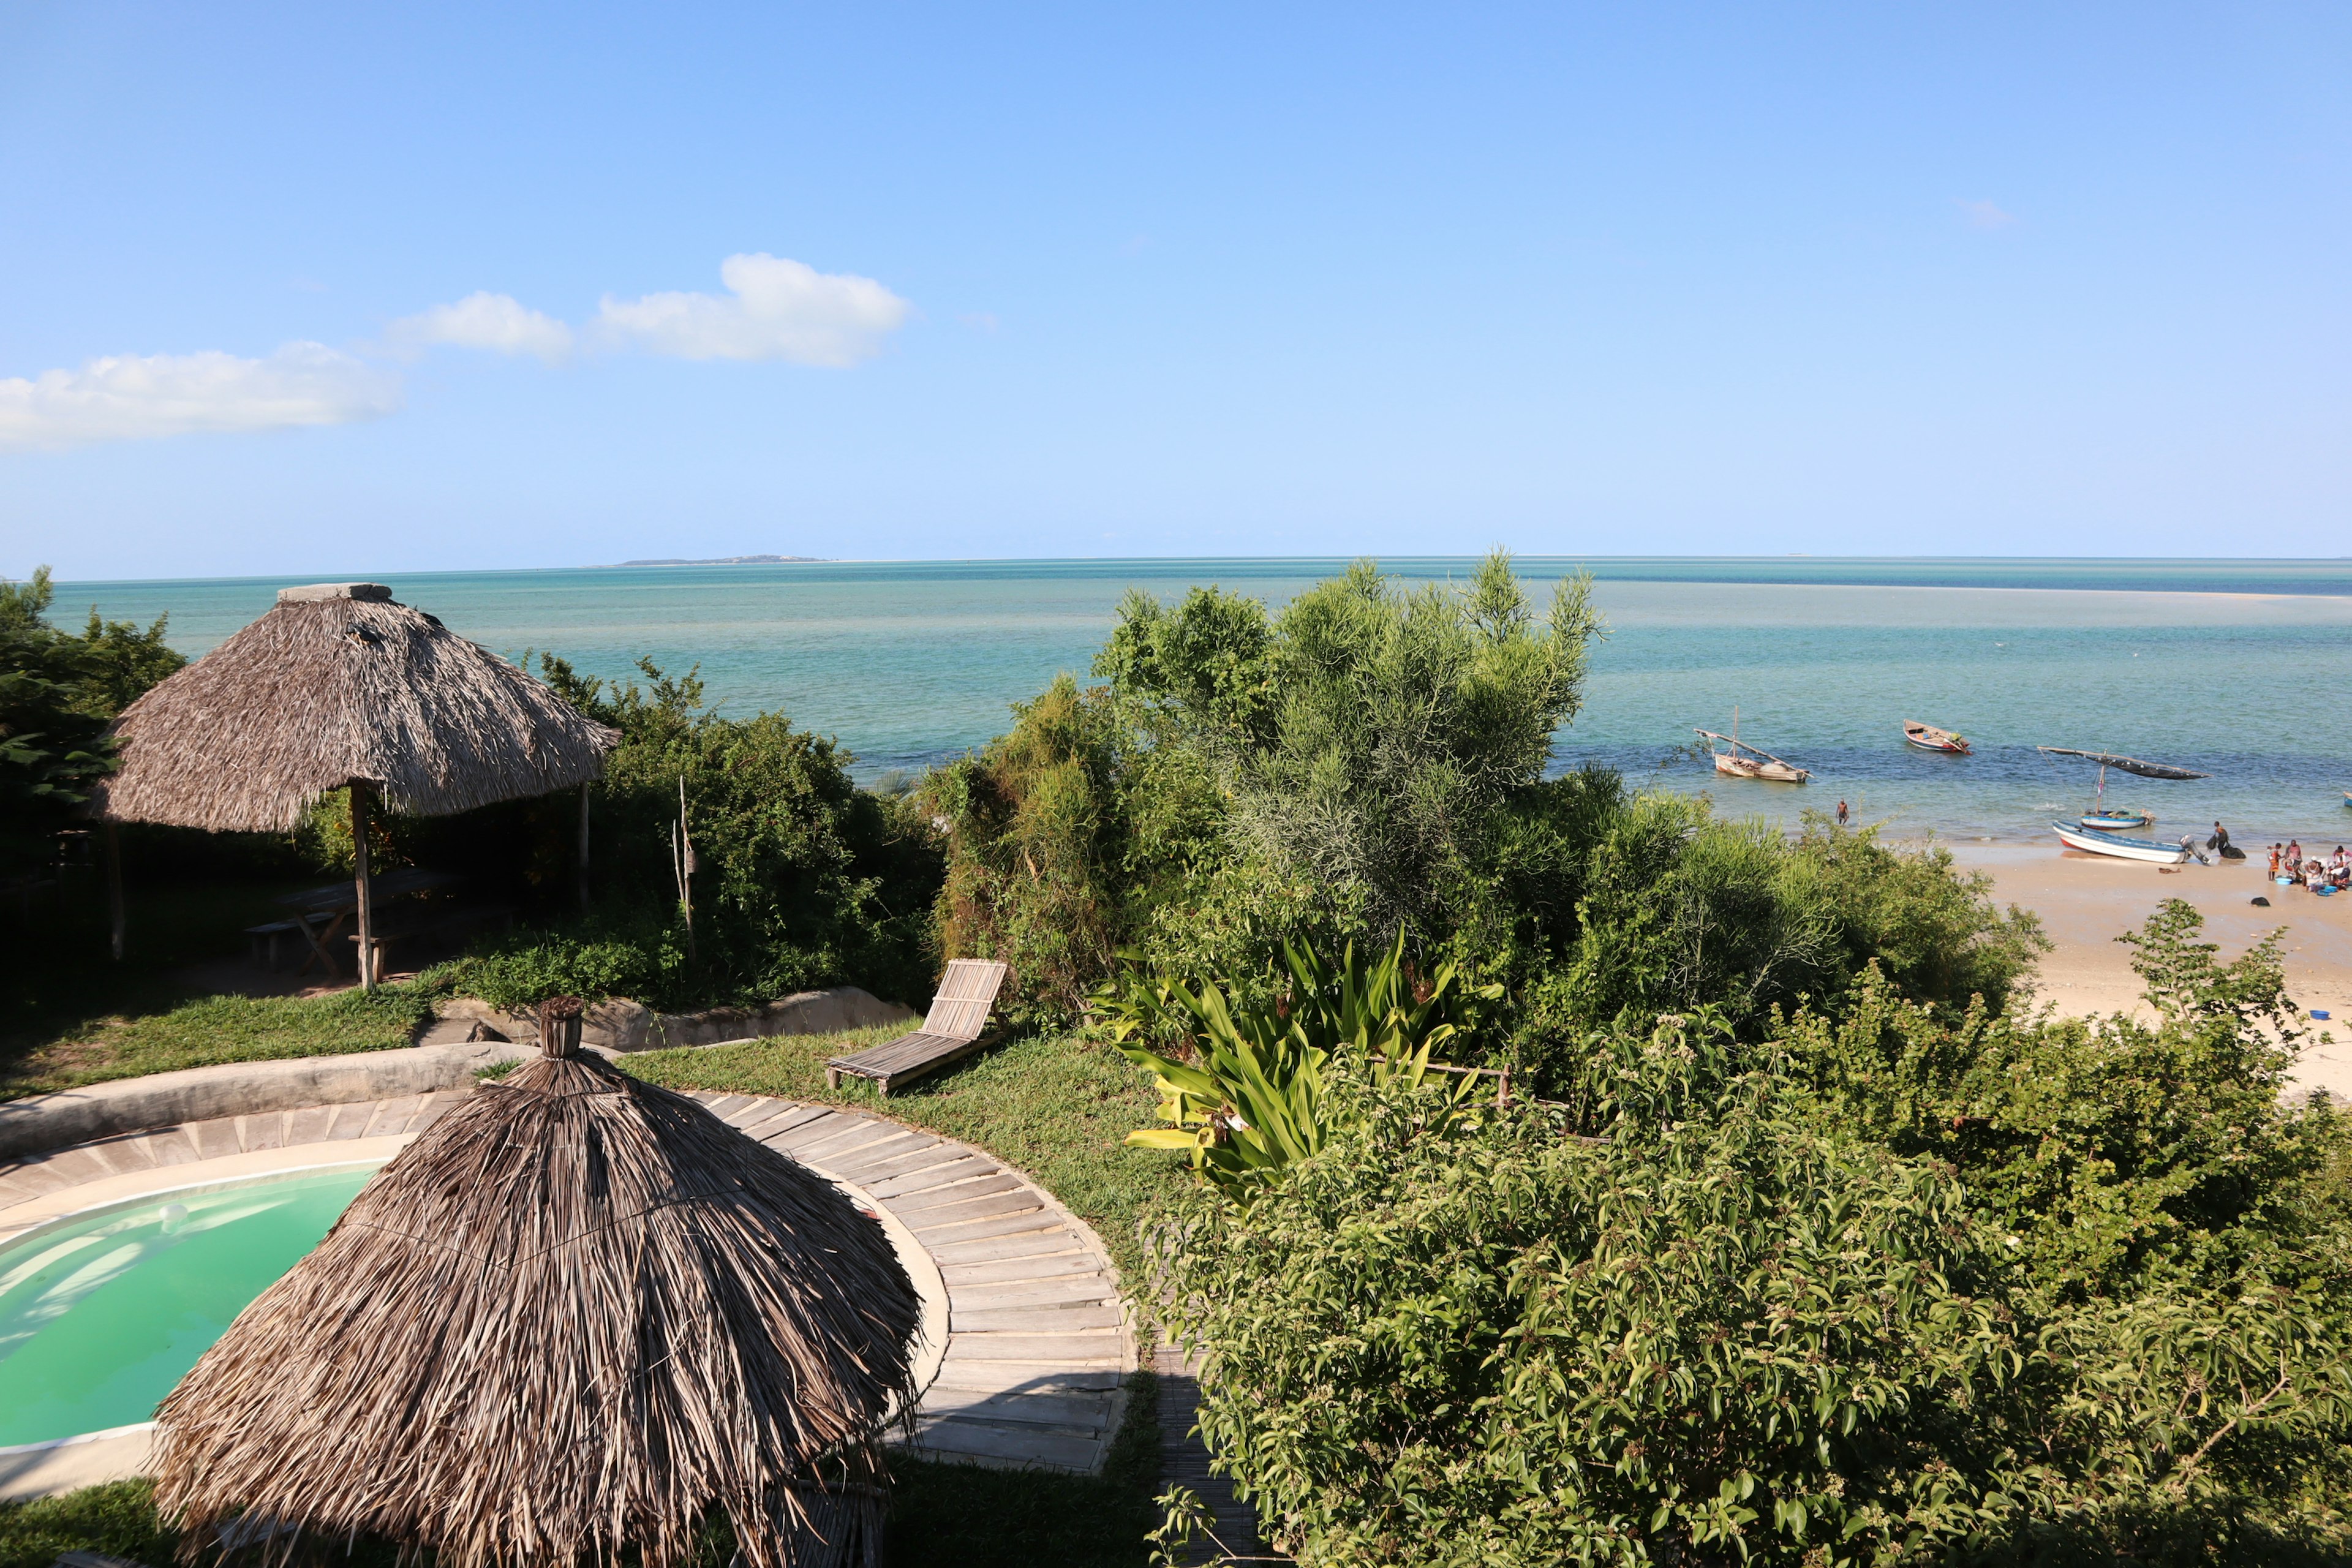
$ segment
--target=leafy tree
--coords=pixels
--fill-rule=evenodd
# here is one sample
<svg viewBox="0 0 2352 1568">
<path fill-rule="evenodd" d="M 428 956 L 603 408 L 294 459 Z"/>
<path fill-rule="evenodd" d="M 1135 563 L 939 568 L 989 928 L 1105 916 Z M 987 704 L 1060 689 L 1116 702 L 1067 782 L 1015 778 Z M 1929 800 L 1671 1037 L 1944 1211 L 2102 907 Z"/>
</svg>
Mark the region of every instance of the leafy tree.
<svg viewBox="0 0 2352 1568">
<path fill-rule="evenodd" d="M 163 644 L 164 617 L 143 630 L 128 622 L 103 622 L 94 610 L 80 637 L 57 630 L 46 618 L 54 595 L 47 567 L 21 583 L 0 579 L 0 865 L 21 869 L 45 858 L 58 831 L 69 824 L 90 785 L 112 767 L 112 752 L 104 728 L 129 702 L 186 661 Z"/>
<path fill-rule="evenodd" d="M 980 752 L 932 771 L 919 792 L 919 806 L 946 823 L 950 851 L 936 915 L 937 940 L 947 953 L 1003 959 L 1013 973 L 1005 999 L 1008 1016 L 1041 1020 L 1072 1016 L 1158 905 L 1179 900 L 1194 873 L 1215 858 L 1219 804 L 1199 760 L 1181 749 L 1144 747 L 1104 688 L 1083 691 L 1066 675 L 1033 701 L 1014 705 L 1014 727 Z"/>
<path fill-rule="evenodd" d="M 1257 860 L 1341 899 L 1353 898 L 1370 931 L 1443 931 L 1458 886 L 1483 856 L 1499 808 L 1513 789 L 1538 782 L 1551 756 L 1552 737 L 1578 710 L 1589 642 L 1601 627 L 1583 577 L 1562 582 L 1545 617 L 1533 612 L 1504 552 L 1495 552 L 1466 585 L 1403 590 L 1366 562 L 1300 595 L 1270 618 L 1262 603 L 1201 588 L 1172 609 L 1132 593 L 1095 668 L 1125 698 L 1142 706 L 1160 733 L 1199 749 L 1232 800 L 1230 827 Z"/>
<path fill-rule="evenodd" d="M 588 679 L 554 656 L 542 656 L 540 668 L 558 694 L 623 735 L 594 793 L 598 907 L 589 918 L 488 946 L 449 978 L 520 995 L 541 984 L 593 993 L 625 988 L 646 1001 L 669 1007 L 762 1002 L 798 989 L 854 983 L 888 997 L 919 1001 L 929 994 L 931 968 L 924 940 L 939 875 L 938 853 L 926 820 L 905 804 L 857 789 L 847 772 L 850 757 L 831 741 L 798 731 L 780 713 L 737 721 L 706 710 L 698 672 L 673 677 L 648 659 L 638 661 L 646 684 Z M 689 945 L 671 860 L 681 786 L 698 868 L 691 879 L 695 920 Z"/>
</svg>

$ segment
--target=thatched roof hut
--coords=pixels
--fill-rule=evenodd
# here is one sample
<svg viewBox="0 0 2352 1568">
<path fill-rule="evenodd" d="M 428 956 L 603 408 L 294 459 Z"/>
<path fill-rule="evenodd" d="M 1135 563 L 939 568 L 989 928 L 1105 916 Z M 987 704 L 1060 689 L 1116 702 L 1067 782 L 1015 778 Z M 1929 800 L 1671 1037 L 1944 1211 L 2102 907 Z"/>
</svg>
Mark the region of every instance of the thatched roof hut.
<svg viewBox="0 0 2352 1568">
<path fill-rule="evenodd" d="M 121 766 L 93 789 L 89 813 L 103 822 L 148 822 L 219 831 L 290 831 L 323 794 L 347 787 L 356 870 L 359 980 L 372 985 L 376 955 L 365 825 L 372 800 L 407 815 L 445 816 L 509 799 L 537 796 L 599 779 L 617 732 L 585 717 L 521 669 L 447 630 L 437 618 L 393 601 L 388 586 L 353 582 L 281 589 L 274 608 L 135 700 L 112 725 Z M 113 917 L 115 955 L 123 953 L 119 873 Z M 587 834 L 583 796 L 580 844 L 584 876 Z"/>
<path fill-rule="evenodd" d="M 379 1172 L 318 1248 L 247 1309 L 158 1410 L 156 1500 L 197 1542 L 239 1513 L 336 1541 L 362 1532 L 434 1551 L 444 1568 L 613 1563 L 634 1548 L 646 1568 L 674 1568 L 689 1554 L 698 1521 L 720 1510 L 755 1568 L 874 1563 L 883 1470 L 877 1447 L 888 1411 L 908 1411 L 919 1300 L 880 1224 L 823 1178 L 720 1122 L 701 1106 L 591 1058 L 546 1055 L 481 1088 Z M 552 1049 L 576 1038 L 576 1002 L 569 1024 L 545 1019 Z"/>
<path fill-rule="evenodd" d="M 92 810 L 100 819 L 160 823 L 219 831 L 289 831 L 321 795 L 359 782 L 397 813 L 444 816 L 508 799 L 541 795 L 598 779 L 616 733 L 580 714 L 541 683 L 370 583 L 282 589 L 273 609 L 136 700 L 113 726 L 121 766 L 95 790 Z"/>
</svg>

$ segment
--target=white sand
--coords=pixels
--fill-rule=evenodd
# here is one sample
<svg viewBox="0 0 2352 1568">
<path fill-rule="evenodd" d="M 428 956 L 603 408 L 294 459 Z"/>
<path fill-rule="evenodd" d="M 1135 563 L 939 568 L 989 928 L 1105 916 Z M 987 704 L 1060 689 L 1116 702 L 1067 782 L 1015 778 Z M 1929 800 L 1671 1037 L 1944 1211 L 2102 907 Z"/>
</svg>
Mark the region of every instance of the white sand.
<svg viewBox="0 0 2352 1568">
<path fill-rule="evenodd" d="M 2333 1020 L 2317 1026 L 2335 1039 L 2310 1047 L 2297 1070 L 2299 1081 L 2352 1099 L 2352 893 L 2319 898 L 2302 889 L 2274 887 L 2265 879 L 2267 848 L 2248 847 L 2248 859 L 2168 868 L 2049 846 L 1948 844 L 1963 867 L 1992 874 L 1997 901 L 2035 910 L 2057 947 L 2040 964 L 2037 995 L 2068 1016 L 2101 1016 L 2120 1010 L 2147 1015 L 2130 961 L 2133 950 L 2113 939 L 2142 922 L 2167 898 L 2182 898 L 2206 917 L 2205 939 L 2220 942 L 2222 958 L 2235 957 L 2266 932 L 2284 927 L 2284 968 L 2290 994 L 2303 1008 L 2329 1011 Z M 2251 905 L 2255 896 L 2269 897 L 2271 908 Z"/>
</svg>

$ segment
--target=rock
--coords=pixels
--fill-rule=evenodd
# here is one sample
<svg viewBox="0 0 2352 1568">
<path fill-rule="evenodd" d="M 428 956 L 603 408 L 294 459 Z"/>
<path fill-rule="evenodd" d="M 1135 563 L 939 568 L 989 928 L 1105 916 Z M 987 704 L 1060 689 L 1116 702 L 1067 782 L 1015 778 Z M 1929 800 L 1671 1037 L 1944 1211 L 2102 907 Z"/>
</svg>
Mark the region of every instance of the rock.
<svg viewBox="0 0 2352 1568">
<path fill-rule="evenodd" d="M 697 1014 L 655 1016 L 644 1048 L 703 1046 L 774 1037 L 821 1034 L 914 1021 L 918 1016 L 907 1007 L 881 1001 L 856 986 L 794 994 L 760 1009 L 715 1009 Z"/>
</svg>

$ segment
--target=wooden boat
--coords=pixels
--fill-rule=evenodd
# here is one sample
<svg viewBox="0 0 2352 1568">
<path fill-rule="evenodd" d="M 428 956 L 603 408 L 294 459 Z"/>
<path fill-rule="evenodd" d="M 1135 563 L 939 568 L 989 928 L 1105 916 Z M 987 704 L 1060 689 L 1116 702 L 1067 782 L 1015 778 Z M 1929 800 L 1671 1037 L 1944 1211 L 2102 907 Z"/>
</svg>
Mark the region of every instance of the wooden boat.
<svg viewBox="0 0 2352 1568">
<path fill-rule="evenodd" d="M 2104 800 L 2105 781 L 2109 767 L 2144 777 L 2178 780 L 2204 778 L 2211 775 L 2171 764 L 2157 763 L 2115 754 L 2045 746 L 2036 748 L 2046 754 L 2079 756 L 2100 763 L 2094 804 L 2077 821 L 2080 830 L 2095 833 L 2115 829 L 2134 829 L 2150 827 L 2156 819 L 2151 812 L 2130 806 L 2105 806 Z"/>
<path fill-rule="evenodd" d="M 1971 747 L 1962 736 L 1919 721 L 1905 721 L 1903 731 L 1906 742 L 1916 749 L 1938 752 L 1965 755 L 1971 754 Z"/>
<path fill-rule="evenodd" d="M 1801 784 L 1811 778 L 1808 771 L 1738 740 L 1738 710 L 1735 707 L 1733 734 L 1727 736 L 1697 728 L 1695 732 L 1710 741 L 1723 741 L 1729 749 L 1726 751 L 1710 750 L 1717 772 L 1729 776 Z"/>
<path fill-rule="evenodd" d="M 2189 859 L 2189 853 L 2179 845 L 2147 839 L 2127 838 L 2113 834 L 2063 822 L 2053 822 L 2053 832 L 2070 847 L 2101 855 L 2167 865 L 2180 865 Z"/>
</svg>

